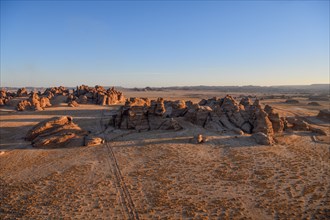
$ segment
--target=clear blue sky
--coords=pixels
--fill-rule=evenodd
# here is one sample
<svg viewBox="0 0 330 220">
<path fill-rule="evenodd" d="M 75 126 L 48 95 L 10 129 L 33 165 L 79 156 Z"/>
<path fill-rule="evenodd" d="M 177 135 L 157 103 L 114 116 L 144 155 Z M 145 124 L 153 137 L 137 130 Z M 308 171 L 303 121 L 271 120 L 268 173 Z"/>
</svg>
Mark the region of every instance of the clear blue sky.
<svg viewBox="0 0 330 220">
<path fill-rule="evenodd" d="M 329 83 L 329 1 L 183 1 L 157 2 L 143 1 L 139 2 L 133 1 L 118 2 L 114 1 L 1 1 L 1 86 L 73 86 L 83 84 L 93 85 L 98 84 L 131 87 L 189 85 L 291 85 L 321 83 Z"/>
</svg>

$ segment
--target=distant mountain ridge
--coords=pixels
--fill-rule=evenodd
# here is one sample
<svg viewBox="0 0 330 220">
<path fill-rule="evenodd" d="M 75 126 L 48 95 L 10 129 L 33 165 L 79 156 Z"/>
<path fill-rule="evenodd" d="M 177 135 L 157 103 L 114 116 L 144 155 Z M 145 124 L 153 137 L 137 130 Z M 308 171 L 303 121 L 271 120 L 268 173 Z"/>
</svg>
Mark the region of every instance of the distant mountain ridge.
<svg viewBox="0 0 330 220">
<path fill-rule="evenodd" d="M 123 90 L 147 91 L 173 90 L 210 90 L 222 92 L 256 92 L 275 93 L 296 92 L 311 93 L 309 92 L 318 93 L 326 93 L 330 95 L 330 84 L 313 84 L 309 85 L 287 85 L 265 86 L 255 86 L 251 85 L 241 86 L 208 86 L 204 85 L 194 86 L 179 86 L 157 87 L 150 87 L 138 88 L 136 87 L 132 88 L 117 86 L 115 86 L 116 89 Z M 25 88 L 30 91 L 35 90 L 43 90 L 49 87 L 32 87 L 30 86 Z M 0 89 L 16 90 L 22 87 L 0 87 Z M 102 86 L 107 89 L 114 86 Z M 70 89 L 74 89 L 77 87 L 65 87 Z"/>
</svg>

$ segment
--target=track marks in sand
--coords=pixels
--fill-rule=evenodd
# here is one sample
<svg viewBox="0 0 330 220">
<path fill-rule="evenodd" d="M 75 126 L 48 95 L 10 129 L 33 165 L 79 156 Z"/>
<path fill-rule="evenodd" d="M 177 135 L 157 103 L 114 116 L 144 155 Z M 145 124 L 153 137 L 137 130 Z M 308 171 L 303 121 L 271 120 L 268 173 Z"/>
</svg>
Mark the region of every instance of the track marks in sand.
<svg viewBox="0 0 330 220">
<path fill-rule="evenodd" d="M 120 147 L 113 148 L 117 158 L 130 193 L 136 205 L 136 209 L 141 218 L 196 219 L 299 219 L 307 218 L 322 219 L 329 217 L 329 187 L 330 180 L 327 174 L 330 170 L 327 162 L 328 150 L 323 146 L 313 147 L 312 143 L 305 144 L 309 137 L 303 137 L 288 146 L 284 145 L 247 147 L 209 144 L 196 145 L 187 143 L 160 143 L 129 139 L 127 142 L 121 141 Z M 153 135 L 153 139 L 158 138 Z M 146 135 L 146 139 L 150 138 Z"/>
</svg>

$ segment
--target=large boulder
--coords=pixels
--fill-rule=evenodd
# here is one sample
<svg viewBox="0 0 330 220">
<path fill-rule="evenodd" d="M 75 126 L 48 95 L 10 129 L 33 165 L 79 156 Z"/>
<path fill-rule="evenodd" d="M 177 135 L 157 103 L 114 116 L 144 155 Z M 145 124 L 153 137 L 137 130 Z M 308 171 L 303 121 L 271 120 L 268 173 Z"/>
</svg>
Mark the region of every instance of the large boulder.
<svg viewBox="0 0 330 220">
<path fill-rule="evenodd" d="M 152 100 L 150 105 L 149 112 L 151 114 L 153 114 L 159 116 L 163 116 L 166 111 L 164 103 L 164 99 L 163 98 L 159 98 L 155 101 L 156 100 Z"/>
<path fill-rule="evenodd" d="M 97 136 L 91 135 L 87 135 L 89 136 L 85 136 L 84 141 L 84 146 L 94 146 L 102 144 L 105 142 L 103 138 Z"/>
<path fill-rule="evenodd" d="M 310 126 L 307 122 L 302 119 L 295 117 L 287 117 L 286 120 L 287 118 L 287 123 L 291 124 L 291 126 L 290 126 L 293 130 L 300 131 L 308 131 L 310 130 Z"/>
<path fill-rule="evenodd" d="M 279 133 L 283 131 L 284 129 L 284 120 L 280 117 L 279 113 L 276 113 L 272 107 L 268 105 L 266 105 L 264 109 L 265 112 L 267 113 L 270 120 L 272 124 L 273 129 L 275 133 Z"/>
<path fill-rule="evenodd" d="M 26 140 L 31 141 L 34 147 L 40 147 L 53 148 L 62 147 L 79 146 L 83 146 L 84 136 L 88 134 L 87 132 L 83 130 L 77 125 L 73 122 L 73 118 L 69 116 L 62 116 L 60 117 L 54 117 L 43 121 L 39 123 L 29 130 L 26 136 Z"/>
<path fill-rule="evenodd" d="M 176 100 L 178 101 L 170 102 L 168 107 L 167 108 L 168 111 L 170 116 L 173 117 L 177 117 L 184 116 L 184 115 L 187 111 L 187 109 L 185 101 L 181 100 Z"/>
<path fill-rule="evenodd" d="M 261 132 L 257 132 L 252 135 L 252 137 L 256 142 L 257 143 L 263 145 L 270 145 L 274 143 L 274 141 L 272 137 L 265 134 L 266 133 Z"/>
<path fill-rule="evenodd" d="M 285 102 L 285 103 L 290 104 L 297 104 L 300 102 L 298 100 L 292 99 L 287 99 Z"/>
<path fill-rule="evenodd" d="M 263 110 L 262 109 L 258 109 L 254 114 L 252 118 L 253 129 L 252 132 L 255 133 L 261 132 L 267 135 L 268 136 L 273 136 L 274 132 L 273 129 L 272 124 L 269 118 L 268 119 L 268 114 Z"/>
<path fill-rule="evenodd" d="M 72 100 L 68 102 L 68 106 L 71 107 L 79 107 L 79 104 L 74 100 Z"/>
<path fill-rule="evenodd" d="M 40 100 L 40 104 L 41 108 L 51 107 L 52 106 L 49 99 L 46 97 L 41 97 Z"/>
<path fill-rule="evenodd" d="M 21 101 L 17 104 L 16 109 L 19 111 L 23 111 L 29 109 L 31 109 L 32 105 L 28 100 L 23 100 Z"/>
</svg>

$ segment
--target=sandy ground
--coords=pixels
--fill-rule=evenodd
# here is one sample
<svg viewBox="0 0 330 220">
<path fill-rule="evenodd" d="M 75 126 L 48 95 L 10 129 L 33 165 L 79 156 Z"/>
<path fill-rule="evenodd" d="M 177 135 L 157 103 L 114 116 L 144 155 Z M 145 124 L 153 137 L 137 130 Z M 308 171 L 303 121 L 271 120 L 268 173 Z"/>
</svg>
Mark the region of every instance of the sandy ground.
<svg viewBox="0 0 330 220">
<path fill-rule="evenodd" d="M 320 141 L 307 132 L 295 132 L 277 137 L 279 143 L 273 146 L 259 146 L 248 136 L 237 136 L 231 133 L 219 135 L 181 120 L 184 129 L 180 131 L 154 131 L 138 133 L 133 131 L 105 130 L 104 135 L 107 140 L 105 144 L 93 147 L 77 147 L 58 149 L 36 149 L 23 139 L 27 130 L 43 119 L 59 115 L 71 115 L 79 126 L 94 133 L 102 132 L 111 108 L 117 108 L 92 105 L 82 105 L 76 109 L 63 106 L 52 107 L 42 112 L 14 112 L 2 109 L 0 115 L 0 219 L 13 219 L 17 218 L 34 219 L 62 218 L 85 219 L 330 219 L 330 154 L 328 137 Z M 321 107 L 306 106 L 307 100 L 295 105 L 284 104 L 284 100 L 264 100 L 263 103 L 269 103 L 283 114 L 304 116 L 309 120 L 321 127 L 326 128 L 330 137 L 329 124 L 314 117 L 319 109 L 327 108 L 328 103 L 324 102 Z M 209 141 L 203 144 L 195 144 L 191 142 L 192 137 L 200 133 L 208 137 Z M 184 99 L 185 93 L 167 96 L 175 99 Z M 156 97 L 161 94 L 156 93 L 149 96 Z M 211 98 L 215 94 L 208 94 Z"/>
</svg>

